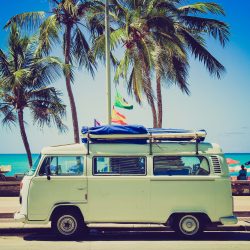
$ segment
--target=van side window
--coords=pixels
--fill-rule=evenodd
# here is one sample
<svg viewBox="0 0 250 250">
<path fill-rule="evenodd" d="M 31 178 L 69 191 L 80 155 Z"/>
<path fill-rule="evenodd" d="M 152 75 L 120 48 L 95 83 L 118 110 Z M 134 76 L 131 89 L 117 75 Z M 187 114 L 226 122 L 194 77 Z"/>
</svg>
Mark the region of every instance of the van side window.
<svg viewBox="0 0 250 250">
<path fill-rule="evenodd" d="M 153 169 L 154 175 L 167 175 L 171 176 L 180 175 L 207 175 L 210 173 L 209 166 L 208 162 L 206 158 L 201 156 L 155 156 L 153 162 L 154 162 Z"/>
<path fill-rule="evenodd" d="M 82 175 L 84 170 L 83 160 L 83 156 L 53 156 L 49 157 L 46 157 L 43 162 L 39 172 L 39 175 L 46 175 L 46 171 L 50 171 L 49 172 L 50 175 L 59 176 L 69 176 Z"/>
<path fill-rule="evenodd" d="M 93 174 L 96 175 L 145 175 L 146 173 L 146 158 L 144 157 L 94 157 L 93 162 Z"/>
</svg>

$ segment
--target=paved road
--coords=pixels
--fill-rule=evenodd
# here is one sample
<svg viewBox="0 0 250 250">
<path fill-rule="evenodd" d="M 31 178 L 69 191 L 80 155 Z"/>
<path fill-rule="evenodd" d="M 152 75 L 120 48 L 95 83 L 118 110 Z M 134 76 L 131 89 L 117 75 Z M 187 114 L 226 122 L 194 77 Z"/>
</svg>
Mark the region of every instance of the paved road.
<svg viewBox="0 0 250 250">
<path fill-rule="evenodd" d="M 218 249 L 223 250 L 225 249 L 250 250 L 250 232 L 207 232 L 199 239 L 195 241 L 191 241 L 179 240 L 174 233 L 166 232 L 110 232 L 92 231 L 90 235 L 70 241 L 62 241 L 51 235 L 49 229 L 41 229 L 34 232 L 21 235 L 4 235 L 0 236 L 0 245 L 2 250 L 39 250 L 45 248 L 54 250 L 58 249 L 62 250 L 66 249 L 83 250 L 131 250 L 180 250 L 201 250 L 199 249 L 212 250 Z"/>
</svg>

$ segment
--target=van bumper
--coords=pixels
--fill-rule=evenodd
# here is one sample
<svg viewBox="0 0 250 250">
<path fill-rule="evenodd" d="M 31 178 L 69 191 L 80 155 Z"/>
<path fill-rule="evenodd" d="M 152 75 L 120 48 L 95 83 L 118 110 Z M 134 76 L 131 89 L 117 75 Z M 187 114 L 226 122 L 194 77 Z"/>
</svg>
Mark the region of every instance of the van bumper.
<svg viewBox="0 0 250 250">
<path fill-rule="evenodd" d="M 237 224 L 238 220 L 236 216 L 229 216 L 227 217 L 222 217 L 220 218 L 220 222 L 224 225 L 230 225 Z"/>
<path fill-rule="evenodd" d="M 26 216 L 25 215 L 20 213 L 21 212 L 16 212 L 14 215 L 14 220 L 18 222 L 25 222 L 26 220 Z"/>
</svg>

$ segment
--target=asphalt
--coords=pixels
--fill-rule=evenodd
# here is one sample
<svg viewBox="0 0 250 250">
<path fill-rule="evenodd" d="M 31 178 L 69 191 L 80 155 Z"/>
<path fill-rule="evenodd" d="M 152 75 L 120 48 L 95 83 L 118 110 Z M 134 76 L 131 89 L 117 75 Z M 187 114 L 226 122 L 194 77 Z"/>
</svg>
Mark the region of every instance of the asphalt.
<svg viewBox="0 0 250 250">
<path fill-rule="evenodd" d="M 24 224 L 19 222 L 15 222 L 13 218 L 14 212 L 19 210 L 20 206 L 18 197 L 0 197 L 0 235 L 5 234 L 19 234 L 28 233 L 41 230 L 46 230 L 50 229 L 50 224 L 43 225 L 39 224 Z M 250 196 L 234 196 L 234 213 L 238 218 L 239 222 L 236 225 L 228 226 L 210 227 L 205 230 L 208 231 L 239 231 L 250 232 Z M 171 231 L 171 229 L 167 227 L 160 225 L 148 224 L 144 225 L 130 224 L 123 225 L 111 224 L 89 224 L 90 228 L 99 230 L 103 231 L 107 230 L 116 231 L 132 230 L 139 231 L 147 230 L 154 231 Z"/>
</svg>

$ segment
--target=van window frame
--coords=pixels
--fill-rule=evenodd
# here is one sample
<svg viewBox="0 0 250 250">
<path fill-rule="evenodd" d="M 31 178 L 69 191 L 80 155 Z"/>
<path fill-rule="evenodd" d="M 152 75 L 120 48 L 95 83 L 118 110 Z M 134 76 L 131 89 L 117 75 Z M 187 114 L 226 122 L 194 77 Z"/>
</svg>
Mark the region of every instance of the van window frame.
<svg viewBox="0 0 250 250">
<path fill-rule="evenodd" d="M 211 175 L 211 168 L 209 159 L 206 156 L 202 155 L 156 155 L 154 156 L 153 157 L 152 172 L 153 176 L 162 176 L 160 177 L 165 176 L 176 177 L 181 176 L 190 177 L 194 177 L 207 176 Z M 202 158 L 206 159 L 207 164 L 208 168 L 208 170 L 209 170 L 207 175 L 155 175 L 155 165 L 154 167 L 155 161 L 155 157 L 164 157 L 162 156 L 169 157 L 204 157 Z"/>
<path fill-rule="evenodd" d="M 92 159 L 92 176 L 147 176 L 148 171 L 147 166 L 147 156 L 143 155 L 139 156 L 135 155 L 137 156 L 132 155 L 126 156 L 121 155 L 120 157 L 119 155 L 113 156 L 107 156 L 99 155 L 97 156 L 93 156 Z M 145 160 L 145 173 L 143 174 L 95 174 L 94 167 L 94 159 L 98 157 L 102 157 L 117 158 L 144 158 Z"/>
<path fill-rule="evenodd" d="M 71 154 L 67 155 L 61 154 L 45 154 L 44 156 L 43 154 L 40 160 L 39 165 L 36 172 L 35 176 L 37 177 L 41 177 L 44 175 L 39 175 L 39 173 L 45 159 L 49 157 L 57 157 L 57 161 L 58 161 L 58 157 L 82 157 L 83 169 L 83 173 L 80 175 L 53 175 L 53 179 L 55 177 L 80 177 L 87 176 L 86 156 L 87 155 L 81 154 L 83 155 L 77 154 Z"/>
</svg>

